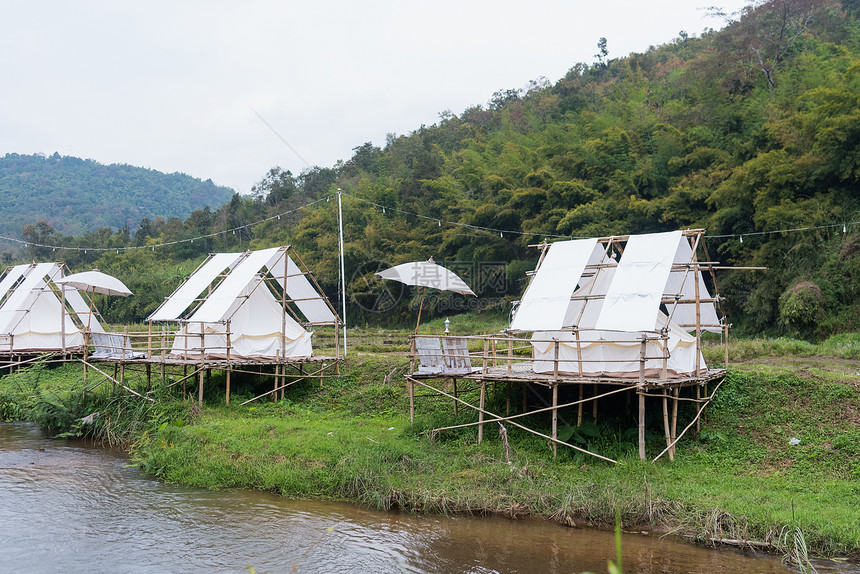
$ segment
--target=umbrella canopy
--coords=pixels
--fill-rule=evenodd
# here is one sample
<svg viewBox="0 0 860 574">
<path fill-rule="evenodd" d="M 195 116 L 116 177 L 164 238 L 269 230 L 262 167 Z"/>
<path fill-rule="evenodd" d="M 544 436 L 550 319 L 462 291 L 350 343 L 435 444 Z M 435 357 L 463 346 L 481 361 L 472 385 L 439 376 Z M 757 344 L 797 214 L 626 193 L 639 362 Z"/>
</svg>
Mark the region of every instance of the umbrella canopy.
<svg viewBox="0 0 860 574">
<path fill-rule="evenodd" d="M 55 284 L 66 285 L 81 290 L 93 293 L 99 293 L 107 295 L 127 297 L 133 293 L 118 279 L 94 269 L 95 270 L 85 272 L 77 273 L 55 280 Z"/>
<path fill-rule="evenodd" d="M 416 286 L 454 292 L 464 295 L 477 296 L 462 279 L 451 271 L 437 264 L 433 260 L 404 263 L 375 274 L 385 279 L 395 280 L 410 286 Z"/>
</svg>

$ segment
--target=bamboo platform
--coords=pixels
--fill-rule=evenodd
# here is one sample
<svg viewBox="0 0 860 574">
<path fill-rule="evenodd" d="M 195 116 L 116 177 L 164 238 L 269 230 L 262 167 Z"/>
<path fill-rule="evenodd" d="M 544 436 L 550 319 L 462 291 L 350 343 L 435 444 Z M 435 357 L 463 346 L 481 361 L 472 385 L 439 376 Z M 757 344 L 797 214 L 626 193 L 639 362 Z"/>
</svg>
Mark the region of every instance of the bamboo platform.
<svg viewBox="0 0 860 574">
<path fill-rule="evenodd" d="M 638 437 L 640 458 L 646 460 L 645 443 L 646 399 L 657 399 L 661 404 L 666 447 L 653 461 L 665 456 L 674 461 L 676 444 L 694 424 L 699 429 L 701 416 L 726 374 L 725 369 L 699 369 L 695 375 L 673 375 L 667 370 L 668 351 L 659 357 L 646 357 L 646 340 L 642 338 L 638 376 L 614 376 L 571 373 L 558 370 L 561 361 L 556 350 L 552 372 L 535 372 L 535 361 L 526 353 L 533 341 L 507 334 L 461 337 L 411 335 L 410 367 L 406 378 L 410 409 L 410 421 L 414 423 L 416 399 L 426 397 L 444 398 L 453 401 L 455 416 L 460 408 L 472 409 L 479 415 L 476 422 L 437 428 L 430 431 L 434 435 L 447 430 L 477 426 L 479 444 L 483 441 L 485 425 L 494 422 L 507 424 L 548 440 L 554 457 L 560 445 L 611 463 L 618 461 L 558 439 L 559 410 L 576 406 L 576 426 L 582 425 L 585 405 L 591 404 L 593 420 L 597 418 L 599 401 L 617 395 L 636 395 L 638 402 Z M 486 410 L 487 386 L 508 385 L 505 415 Z M 551 434 L 545 434 L 521 423 L 520 418 L 546 412 L 551 414 Z M 678 406 L 683 401 L 693 402 L 698 411 L 685 429 L 678 433 Z M 531 409 L 526 398 L 532 385 L 551 390 L 551 400 Z M 512 386 L 521 386 L 523 399 L 521 412 L 512 414 Z M 559 391 L 564 388 L 578 390 L 578 399 L 564 403 L 559 403 Z M 646 360 L 662 359 L 663 367 L 655 375 L 646 376 Z M 465 383 L 478 391 L 478 402 L 469 402 L 460 397 Z M 416 394 L 416 388 L 426 389 L 426 394 Z M 579 362 L 581 372 L 585 363 Z"/>
</svg>

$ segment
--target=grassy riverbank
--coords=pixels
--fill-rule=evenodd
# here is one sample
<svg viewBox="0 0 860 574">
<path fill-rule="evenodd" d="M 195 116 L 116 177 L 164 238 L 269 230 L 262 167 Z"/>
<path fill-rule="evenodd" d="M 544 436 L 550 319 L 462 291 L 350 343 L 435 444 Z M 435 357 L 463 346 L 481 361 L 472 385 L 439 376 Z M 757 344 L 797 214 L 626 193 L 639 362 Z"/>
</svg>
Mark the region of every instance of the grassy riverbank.
<svg viewBox="0 0 860 574">
<path fill-rule="evenodd" d="M 402 355 L 379 353 L 389 339 L 405 338 L 405 333 L 354 332 L 350 354 L 339 379 L 301 382 L 289 388 L 283 401 L 237 406 L 257 389 L 271 388 L 268 381 L 256 377 L 234 381 L 236 392 L 229 407 L 223 405 L 223 379 L 212 377 L 202 410 L 182 398 L 179 386 L 155 392 L 155 404 L 122 392 L 112 393 L 108 383 L 82 394 L 81 369 L 73 365 L 40 367 L 0 379 L 0 413 L 6 418 L 27 418 L 60 432 L 91 434 L 128 444 L 135 461 L 146 471 L 164 480 L 210 488 L 247 487 L 272 491 L 288 497 L 341 499 L 383 509 L 397 508 L 420 512 L 492 512 L 511 516 L 538 515 L 574 526 L 612 524 L 618 507 L 626 530 L 673 530 L 701 541 L 720 539 L 765 541 L 779 547 L 781 535 L 799 525 L 811 549 L 823 556 L 860 555 L 860 341 L 860 336 L 847 336 L 816 346 L 785 340 L 736 342 L 731 351 L 751 361 L 734 366 L 707 413 L 700 435 L 680 442 L 675 462 L 640 463 L 629 417 L 602 418 L 575 431 L 584 446 L 620 459 L 615 466 L 562 449 L 554 460 L 546 441 L 508 428 L 511 452 L 509 464 L 496 425 L 487 427 L 484 444 L 477 445 L 475 427 L 443 433 L 432 441 L 425 433 L 430 428 L 474 420 L 468 412 L 455 417 L 450 402 L 420 400 L 416 425 L 410 426 L 401 369 L 385 377 L 406 362 Z M 648 454 L 655 455 L 665 446 L 657 419 L 649 427 Z M 141 389 L 144 384 L 141 374 L 128 374 L 129 385 Z M 496 409 L 505 398 L 502 388 L 489 399 Z M 90 426 L 81 418 L 96 411 Z"/>
</svg>

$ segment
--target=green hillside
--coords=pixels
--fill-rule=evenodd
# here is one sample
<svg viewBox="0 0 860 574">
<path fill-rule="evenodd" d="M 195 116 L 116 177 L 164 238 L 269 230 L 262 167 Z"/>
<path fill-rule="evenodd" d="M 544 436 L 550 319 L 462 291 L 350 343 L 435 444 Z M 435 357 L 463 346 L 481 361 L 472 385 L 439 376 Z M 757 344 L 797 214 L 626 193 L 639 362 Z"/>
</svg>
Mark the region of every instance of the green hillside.
<svg viewBox="0 0 860 574">
<path fill-rule="evenodd" d="M 708 258 L 728 264 L 770 267 L 766 272 L 722 272 L 719 293 L 727 297 L 730 320 L 738 331 L 780 333 L 812 338 L 860 327 L 860 33 L 857 0 L 773 0 L 752 6 L 721 29 L 695 37 L 684 34 L 664 45 L 622 58 L 613 58 L 611 37 L 594 64 L 577 63 L 555 85 L 541 79 L 522 90 L 499 90 L 488 102 L 457 113 L 441 112 L 438 123 L 389 139 L 382 149 L 369 143 L 356 147 L 352 158 L 331 168 L 314 168 L 296 176 L 273 167 L 248 199 L 237 196 L 216 211 L 197 211 L 184 221 L 147 221 L 136 235 L 55 236 L 46 228 L 28 237 L 34 242 L 112 249 L 109 253 L 70 251 L 63 254 L 72 266 L 97 264 L 154 291 L 153 305 L 174 286 L 166 278 L 155 284 L 154 276 L 179 276 L 208 251 L 294 243 L 331 296 L 337 295 L 337 201 L 321 201 L 302 211 L 293 210 L 342 189 L 350 318 L 371 323 L 404 322 L 415 315 L 407 297 L 382 314 L 368 304 L 382 288 L 373 278 L 374 263 L 391 264 L 432 256 L 462 271 L 482 302 L 502 309 L 522 292 L 525 270 L 533 268 L 537 254 L 529 245 L 545 239 L 651 232 L 694 227 L 708 228 Z M 428 300 L 424 314 L 453 315 L 456 295 Z M 140 318 L 150 302 L 132 311 L 132 301 L 110 302 L 118 319 Z M 157 245 L 185 240 L 144 253 L 113 250 L 126 245 Z M 51 251 L 32 249 L 31 255 L 47 256 Z"/>
<path fill-rule="evenodd" d="M 43 220 L 62 233 L 77 235 L 107 227 L 118 229 L 127 225 L 134 231 L 142 219 L 173 216 L 186 217 L 196 210 L 208 205 L 217 206 L 230 199 L 232 190 L 179 173 L 167 174 L 149 169 L 120 164 L 104 165 L 95 161 L 66 156 L 21 155 L 8 153 L 0 159 L 0 210 L 4 215 L 0 224 L 0 234 L 19 236 L 24 226 Z"/>
</svg>

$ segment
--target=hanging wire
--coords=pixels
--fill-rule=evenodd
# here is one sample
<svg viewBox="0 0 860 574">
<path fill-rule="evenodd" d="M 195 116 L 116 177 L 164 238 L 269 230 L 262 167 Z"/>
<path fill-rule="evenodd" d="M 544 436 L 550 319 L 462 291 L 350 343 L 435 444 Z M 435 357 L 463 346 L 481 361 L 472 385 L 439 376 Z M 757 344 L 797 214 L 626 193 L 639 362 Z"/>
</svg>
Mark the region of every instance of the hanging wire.
<svg viewBox="0 0 860 574">
<path fill-rule="evenodd" d="M 367 199 L 342 191 L 342 195 L 378 208 L 384 213 L 390 210 L 395 213 L 437 223 L 440 228 L 443 222 L 447 225 L 487 232 L 497 233 L 503 238 L 505 233 L 523 236 L 537 236 L 545 238 L 570 239 L 581 239 L 586 237 L 494 228 L 447 220 L 428 216 L 377 203 Z M 167 247 L 213 237 L 230 232 L 235 236 L 237 231 L 242 231 L 272 220 L 280 220 L 281 216 L 297 212 L 325 202 L 329 203 L 333 194 L 329 194 L 321 198 L 305 205 L 258 220 L 252 223 L 191 238 L 147 245 L 119 247 L 116 252 L 150 248 L 154 251 L 156 247 Z M 780 234 L 842 227 L 842 232 L 846 233 L 849 226 L 860 225 L 860 221 L 844 222 L 845 223 L 756 232 L 748 232 L 741 234 L 725 234 L 703 235 L 709 239 L 732 238 L 737 237 L 742 244 L 745 236 Z M 75 247 L 35 243 L 11 237 L 0 235 L 0 239 L 28 246 L 74 251 L 86 253 L 90 250 L 98 252 L 107 251 L 116 248 Z"/>
</svg>

